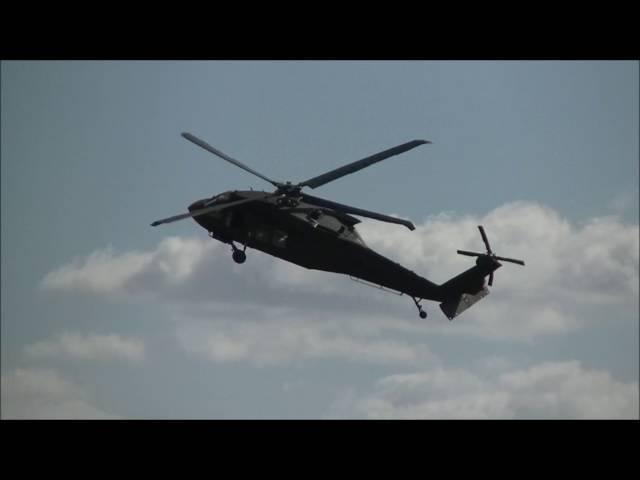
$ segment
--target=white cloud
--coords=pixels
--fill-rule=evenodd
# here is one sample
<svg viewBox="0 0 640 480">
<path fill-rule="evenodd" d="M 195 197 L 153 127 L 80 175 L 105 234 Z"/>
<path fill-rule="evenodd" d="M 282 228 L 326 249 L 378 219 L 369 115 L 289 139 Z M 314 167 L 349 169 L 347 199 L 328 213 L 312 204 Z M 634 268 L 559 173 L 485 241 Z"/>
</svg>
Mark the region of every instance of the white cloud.
<svg viewBox="0 0 640 480">
<path fill-rule="evenodd" d="M 382 365 L 424 365 L 436 360 L 425 344 L 389 339 L 377 339 L 357 328 L 358 320 L 354 324 L 317 317 L 303 318 L 289 312 L 273 310 L 264 313 L 259 320 L 249 320 L 245 317 L 219 317 L 201 321 L 195 320 L 178 322 L 176 333 L 179 343 L 186 351 L 217 363 L 243 362 L 258 366 L 285 365 L 309 360 L 330 359 Z"/>
<path fill-rule="evenodd" d="M 510 361 L 506 358 L 500 356 L 492 355 L 478 361 L 479 367 L 487 371 L 504 371 L 509 369 L 512 365 Z"/>
<path fill-rule="evenodd" d="M 43 280 L 43 286 L 48 289 L 79 290 L 109 292 L 120 289 L 130 279 L 143 271 L 145 267 L 149 267 L 153 257 L 147 253 L 126 253 L 115 257 L 111 247 L 91 253 L 84 261 L 78 258 L 74 259 L 71 264 L 66 265 L 55 271 L 47 274 Z"/>
<path fill-rule="evenodd" d="M 69 264 L 47 274 L 43 280 L 43 288 L 54 290 L 72 290 L 104 293 L 121 292 L 135 287 L 136 281 L 149 280 L 152 275 L 160 276 L 169 286 L 175 286 L 191 278 L 197 266 L 201 265 L 202 257 L 215 249 L 215 244 L 196 238 L 192 239 L 176 237 L 170 237 L 161 241 L 156 250 L 149 252 L 130 252 L 116 255 L 111 247 L 93 253 L 83 260 L 76 258 Z"/>
<path fill-rule="evenodd" d="M 351 390 L 338 398 L 329 416 L 339 417 L 423 419 L 509 419 L 513 418 L 532 419 L 536 418 L 553 419 L 605 419 L 638 418 L 638 382 L 625 383 L 614 380 L 608 372 L 583 369 L 578 361 L 568 362 L 544 363 L 524 370 L 514 371 L 491 377 L 482 376 L 458 369 L 436 369 L 429 371 L 388 376 L 378 381 L 372 392 L 359 397 Z"/>
<path fill-rule="evenodd" d="M 3 419 L 114 419 L 119 417 L 104 411 L 92 404 L 90 396 L 85 389 L 66 379 L 55 371 L 47 369 L 23 369 L 19 368 L 2 375 L 1 380 L 1 415 Z"/>
<path fill-rule="evenodd" d="M 614 217 L 595 218 L 583 226 L 574 226 L 551 209 L 531 202 L 513 202 L 497 208 L 482 218 L 465 216 L 460 218 L 443 214 L 430 218 L 417 229 L 418 235 L 395 230 L 385 230 L 379 223 L 366 223 L 361 229 L 364 237 L 383 252 L 397 257 L 416 271 L 425 273 L 440 283 L 470 266 L 470 258 L 455 254 L 456 249 L 483 251 L 484 246 L 476 226 L 481 224 L 485 227 L 493 250 L 502 256 L 525 259 L 527 266 L 521 267 L 506 263 L 496 272 L 495 286 L 498 291 L 511 295 L 523 292 L 528 296 L 540 299 L 551 297 L 575 299 L 575 295 L 591 303 L 614 303 L 627 300 L 638 294 L 639 232 L 638 225 L 626 225 Z"/>
<path fill-rule="evenodd" d="M 443 333 L 474 335 L 493 338 L 530 340 L 538 335 L 567 333 L 602 315 L 593 314 L 594 309 L 634 312 L 638 307 L 638 288 L 639 236 L 638 225 L 627 225 L 612 217 L 595 219 L 581 226 L 573 225 L 549 208 L 531 202 L 514 202 L 497 208 L 483 217 L 440 215 L 430 217 L 412 232 L 377 222 L 365 222 L 358 228 L 371 247 L 435 282 L 441 283 L 472 265 L 473 260 L 456 254 L 455 249 L 484 250 L 476 225 L 485 225 L 493 249 L 500 255 L 525 259 L 526 268 L 506 263 L 496 272 L 493 293 L 449 324 L 435 303 L 425 302 L 430 318 L 423 328 Z M 152 251 L 115 254 L 110 250 L 96 253 L 47 274 L 42 285 L 49 290 L 86 291 L 103 294 L 118 294 L 136 298 L 152 297 L 158 301 L 197 308 L 201 305 L 253 305 L 259 310 L 285 306 L 294 309 L 300 318 L 324 311 L 343 318 L 358 316 L 388 317 L 388 328 L 416 329 L 398 318 L 413 318 L 415 312 L 409 299 L 381 293 L 350 281 L 344 276 L 308 270 L 254 251 L 250 252 L 248 261 L 241 266 L 232 263 L 228 247 L 203 236 L 194 238 L 166 238 Z"/>
<path fill-rule="evenodd" d="M 114 334 L 108 335 L 89 334 L 85 335 L 73 332 L 65 332 L 52 339 L 37 342 L 25 347 L 25 353 L 34 358 L 42 358 L 64 356 L 85 360 L 114 359 L 120 359 L 138 362 L 144 358 L 145 350 L 143 341 L 126 338 Z"/>
<path fill-rule="evenodd" d="M 484 250 L 476 225 L 484 224 L 493 248 L 499 255 L 525 259 L 526 268 L 505 263 L 497 272 L 492 294 L 452 322 L 447 321 L 434 303 L 424 302 L 431 316 L 425 321 L 418 318 L 409 299 L 379 292 L 357 284 L 340 275 L 310 271 L 251 250 L 244 265 L 233 264 L 228 247 L 205 237 L 163 239 L 154 250 L 127 253 L 99 252 L 48 274 L 42 284 L 49 291 L 83 292 L 160 303 L 175 321 L 175 334 L 181 348 L 190 354 L 220 364 L 245 364 L 258 367 L 292 365 L 307 362 L 333 360 L 379 366 L 401 366 L 416 371 L 382 378 L 368 394 L 351 389 L 337 400 L 332 416 L 383 418 L 638 418 L 638 384 L 615 381 L 608 372 L 584 369 L 578 362 L 548 363 L 517 371 L 511 359 L 495 356 L 478 361 L 473 371 L 446 368 L 427 346 L 436 334 L 480 336 L 484 339 L 530 341 L 542 335 L 565 334 L 614 316 L 637 321 L 639 225 L 628 225 L 613 217 L 598 218 L 575 226 L 550 209 L 533 203 L 517 202 L 500 207 L 482 217 L 443 215 L 431 216 L 413 232 L 375 222 L 364 222 L 359 228 L 369 246 L 439 284 L 474 264 L 472 259 L 455 254 L 455 249 Z M 71 350 L 59 339 L 29 346 L 31 354 L 40 350 L 42 356 Z"/>
<path fill-rule="evenodd" d="M 390 231 L 386 233 L 379 224 L 369 223 L 361 228 L 363 235 L 384 254 L 397 256 L 403 264 L 435 281 L 443 281 L 470 266 L 469 258 L 454 254 L 456 249 L 482 251 L 484 247 L 476 225 L 484 225 L 493 249 L 498 255 L 524 259 L 526 267 L 505 263 L 496 273 L 491 295 L 456 319 L 457 327 L 448 329 L 450 333 L 464 333 L 493 338 L 530 339 L 538 335 L 564 333 L 574 330 L 597 316 L 591 312 L 595 309 L 609 313 L 613 307 L 633 317 L 638 308 L 639 225 L 627 225 L 612 217 L 594 219 L 581 226 L 572 225 L 551 209 L 532 203 L 516 202 L 499 207 L 482 218 L 439 215 L 431 218 L 418 228 L 419 235 L 413 236 L 405 232 Z"/>
</svg>

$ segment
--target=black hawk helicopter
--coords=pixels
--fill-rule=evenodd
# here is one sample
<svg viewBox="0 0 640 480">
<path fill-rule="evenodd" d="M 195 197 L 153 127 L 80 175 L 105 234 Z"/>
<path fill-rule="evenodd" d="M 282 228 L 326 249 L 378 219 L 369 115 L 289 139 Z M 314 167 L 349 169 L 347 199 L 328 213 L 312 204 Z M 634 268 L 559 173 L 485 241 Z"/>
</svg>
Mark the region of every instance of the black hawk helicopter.
<svg viewBox="0 0 640 480">
<path fill-rule="evenodd" d="M 501 267 L 501 261 L 524 265 L 524 261 L 496 256 L 492 251 L 483 227 L 478 227 L 487 252 L 481 253 L 458 250 L 459 254 L 476 257 L 476 265 L 440 285 L 434 283 L 367 247 L 355 228 L 360 221 L 354 215 L 405 226 L 411 230 L 416 229 L 410 221 L 338 203 L 303 193 L 302 187 L 316 188 L 393 156 L 431 142 L 423 140 L 414 140 L 375 154 L 299 183 L 274 181 L 232 158 L 189 133 L 182 133 L 183 137 L 217 156 L 270 183 L 276 188 L 274 192 L 244 191 L 228 191 L 192 203 L 188 208 L 189 212 L 153 222 L 151 227 L 191 218 L 208 231 L 210 237 L 231 246 L 233 260 L 240 264 L 246 261 L 245 249 L 250 247 L 306 268 L 343 274 L 412 297 L 421 318 L 428 316 L 420 304 L 423 299 L 439 302 L 441 310 L 451 320 L 488 294 L 484 278 L 489 276 L 488 285 L 492 287 L 494 271 Z"/>
</svg>

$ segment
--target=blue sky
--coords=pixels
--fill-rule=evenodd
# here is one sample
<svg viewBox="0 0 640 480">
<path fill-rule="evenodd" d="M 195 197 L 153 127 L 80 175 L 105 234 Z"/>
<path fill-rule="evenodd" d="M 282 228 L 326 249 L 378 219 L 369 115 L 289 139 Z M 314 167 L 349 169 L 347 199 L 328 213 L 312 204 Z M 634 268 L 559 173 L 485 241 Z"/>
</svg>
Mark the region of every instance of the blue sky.
<svg viewBox="0 0 640 480">
<path fill-rule="evenodd" d="M 2 61 L 2 347 L 3 417 L 250 418 L 399 417 L 625 417 L 638 405 L 638 63 L 613 61 L 409 62 L 394 61 L 38 62 Z M 498 272 L 493 294 L 450 324 L 432 303 L 428 320 L 419 320 L 409 299 L 385 295 L 329 274 L 316 274 L 250 251 L 247 265 L 233 266 L 229 254 L 191 220 L 151 229 L 150 221 L 182 212 L 191 201 L 228 189 L 269 188 L 268 184 L 210 155 L 179 137 L 186 130 L 275 179 L 298 181 L 415 138 L 434 142 L 313 191 L 318 196 L 414 220 L 417 232 L 365 220 L 360 231 L 371 246 L 439 283 L 467 267 L 468 261 L 455 255 L 455 248 L 479 249 L 481 244 L 475 225 L 482 220 L 498 254 L 526 258 L 526 268 L 507 265 Z M 593 405 L 582 405 L 577 398 L 594 397 Z M 540 392 L 549 387 L 554 402 Z"/>
</svg>

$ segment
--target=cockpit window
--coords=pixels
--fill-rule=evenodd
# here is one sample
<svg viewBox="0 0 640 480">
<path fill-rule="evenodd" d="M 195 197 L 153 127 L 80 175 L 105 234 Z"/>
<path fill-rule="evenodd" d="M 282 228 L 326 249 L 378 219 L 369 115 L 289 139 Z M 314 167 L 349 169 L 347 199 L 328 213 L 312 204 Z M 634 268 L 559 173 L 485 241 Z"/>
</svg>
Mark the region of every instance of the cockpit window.
<svg viewBox="0 0 640 480">
<path fill-rule="evenodd" d="M 355 229 L 356 228 L 350 227 L 352 228 L 346 228 L 341 234 L 342 238 L 348 240 L 366 247 L 366 244 Z"/>
<path fill-rule="evenodd" d="M 227 193 L 223 193 L 221 194 L 215 195 L 211 198 L 210 203 L 219 203 L 227 201 L 231 198 L 229 194 Z"/>
</svg>

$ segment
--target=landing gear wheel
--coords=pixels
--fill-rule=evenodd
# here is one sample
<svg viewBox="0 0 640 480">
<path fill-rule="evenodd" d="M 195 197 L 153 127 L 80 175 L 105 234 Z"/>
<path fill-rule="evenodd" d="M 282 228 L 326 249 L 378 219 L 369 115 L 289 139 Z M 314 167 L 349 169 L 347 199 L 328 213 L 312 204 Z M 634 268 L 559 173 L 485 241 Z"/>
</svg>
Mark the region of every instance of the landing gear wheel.
<svg viewBox="0 0 640 480">
<path fill-rule="evenodd" d="M 422 299 L 418 300 L 417 298 L 413 297 L 412 298 L 418 310 L 420 318 L 424 319 L 427 317 L 427 313 L 423 310 L 421 304 L 420 306 L 420 301 L 421 303 Z"/>
<path fill-rule="evenodd" d="M 232 254 L 233 259 L 236 263 L 241 264 L 245 262 L 246 260 L 246 255 L 244 251 L 238 250 L 234 250 Z"/>
</svg>

